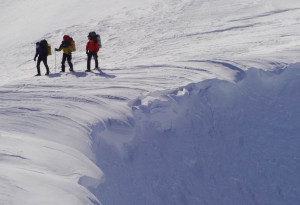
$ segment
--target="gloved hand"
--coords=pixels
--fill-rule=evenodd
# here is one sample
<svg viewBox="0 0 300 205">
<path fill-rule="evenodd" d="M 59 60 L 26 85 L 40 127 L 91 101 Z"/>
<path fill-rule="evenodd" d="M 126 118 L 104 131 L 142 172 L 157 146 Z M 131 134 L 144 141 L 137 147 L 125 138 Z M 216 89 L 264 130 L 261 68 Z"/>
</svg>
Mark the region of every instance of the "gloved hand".
<svg viewBox="0 0 300 205">
<path fill-rule="evenodd" d="M 35 56 L 34 61 L 36 61 L 36 57 Z"/>
<path fill-rule="evenodd" d="M 56 49 L 55 47 L 55 51 L 58 51 L 57 47 Z"/>
<path fill-rule="evenodd" d="M 87 56 L 89 53 L 87 50 L 86 52 Z"/>
</svg>

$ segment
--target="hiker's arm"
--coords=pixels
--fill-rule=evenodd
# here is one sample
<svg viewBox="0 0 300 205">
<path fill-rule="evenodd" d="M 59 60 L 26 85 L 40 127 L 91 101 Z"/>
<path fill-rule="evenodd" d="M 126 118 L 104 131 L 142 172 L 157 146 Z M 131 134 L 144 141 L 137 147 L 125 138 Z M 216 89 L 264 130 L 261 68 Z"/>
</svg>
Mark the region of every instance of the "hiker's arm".
<svg viewBox="0 0 300 205">
<path fill-rule="evenodd" d="M 34 57 L 34 61 L 36 61 L 36 59 L 38 56 L 38 49 L 36 49 L 36 52 Z"/>
<path fill-rule="evenodd" d="M 55 51 L 61 51 L 63 48 L 61 44 L 59 48 L 60 49 L 55 48 Z"/>
<path fill-rule="evenodd" d="M 86 46 L 86 52 L 88 55 L 89 49 L 89 41 Z"/>
</svg>

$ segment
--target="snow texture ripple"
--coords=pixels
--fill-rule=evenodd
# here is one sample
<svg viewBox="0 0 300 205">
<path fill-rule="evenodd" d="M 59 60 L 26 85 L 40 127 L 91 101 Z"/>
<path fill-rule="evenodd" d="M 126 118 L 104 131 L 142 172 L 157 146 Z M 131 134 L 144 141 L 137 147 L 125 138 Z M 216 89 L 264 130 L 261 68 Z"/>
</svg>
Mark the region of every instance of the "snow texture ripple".
<svg viewBox="0 0 300 205">
<path fill-rule="evenodd" d="M 134 204 L 157 205 L 183 205 L 248 204 L 297 205 L 300 200 L 300 151 L 300 110 L 299 106 L 300 70 L 299 58 L 300 32 L 300 3 L 296 0 L 281 1 L 277 0 L 236 1 L 232 0 L 139 0 L 85 1 L 75 0 L 15 1 L 1 0 L 0 5 L 0 73 L 0 205 L 60 204 L 65 205 L 130 205 Z M 64 34 L 72 35 L 78 50 L 73 54 L 74 72 L 60 73 L 61 52 L 48 57 L 51 72 L 50 76 L 32 77 L 36 72 L 34 60 L 35 42 L 45 38 L 53 48 L 58 47 Z M 89 30 L 101 33 L 103 46 L 99 55 L 100 69 L 85 74 L 86 64 L 85 46 Z M 41 64 L 42 75 L 46 71 Z M 70 11 L 65 15 L 66 7 Z"/>
</svg>

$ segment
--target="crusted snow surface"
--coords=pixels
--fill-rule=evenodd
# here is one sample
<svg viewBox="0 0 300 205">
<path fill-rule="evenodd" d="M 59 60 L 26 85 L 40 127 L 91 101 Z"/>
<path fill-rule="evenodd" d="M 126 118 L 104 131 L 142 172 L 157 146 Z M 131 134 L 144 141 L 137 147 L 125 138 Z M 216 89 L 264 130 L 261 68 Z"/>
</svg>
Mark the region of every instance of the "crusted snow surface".
<svg viewBox="0 0 300 205">
<path fill-rule="evenodd" d="M 141 204 L 150 205 L 162 205 L 269 204 L 298 204 L 300 200 L 299 150 L 300 114 L 299 102 L 300 74 L 299 53 L 300 35 L 300 3 L 296 0 L 281 1 L 277 0 L 222 0 L 151 0 L 73 1 L 47 0 L 43 1 L 25 0 L 8 1 L 0 1 L 0 57 L 0 205 L 60 204 L 123 205 Z M 52 73 L 48 76 L 33 77 L 36 73 L 34 60 L 35 42 L 45 38 L 53 49 L 58 47 L 64 34 L 72 35 L 78 50 L 72 54 L 75 72 L 60 73 L 61 52 L 53 53 L 47 59 Z M 85 74 L 86 64 L 85 46 L 89 31 L 95 31 L 101 34 L 103 46 L 99 54 L 100 69 Z M 41 64 L 42 75 L 46 71 Z"/>
</svg>

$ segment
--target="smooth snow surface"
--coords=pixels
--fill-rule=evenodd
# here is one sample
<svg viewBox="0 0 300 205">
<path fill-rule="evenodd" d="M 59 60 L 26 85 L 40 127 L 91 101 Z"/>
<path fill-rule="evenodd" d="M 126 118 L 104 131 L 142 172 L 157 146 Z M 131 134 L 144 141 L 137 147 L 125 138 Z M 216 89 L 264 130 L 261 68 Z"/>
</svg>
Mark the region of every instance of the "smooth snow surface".
<svg viewBox="0 0 300 205">
<path fill-rule="evenodd" d="M 134 205 L 212 205 L 221 204 L 298 205 L 300 200 L 300 133 L 300 62 L 300 2 L 296 0 L 281 1 L 277 0 L 161 0 L 113 0 L 109 1 L 97 0 L 84 1 L 80 0 L 43 0 L 1 0 L 0 5 L 0 161 L 0 205 L 54 205 Z M 59 73 L 62 53 L 57 52 L 48 57 L 48 63 L 51 69 L 51 76 L 32 77 L 37 73 L 34 62 L 35 42 L 46 38 L 53 49 L 58 47 L 64 34 L 70 34 L 76 42 L 77 51 L 73 53 L 74 72 Z M 95 31 L 101 34 L 103 46 L 99 54 L 100 69 L 85 74 L 86 64 L 85 45 L 89 31 Z M 42 75 L 46 69 L 41 65 Z"/>
</svg>

